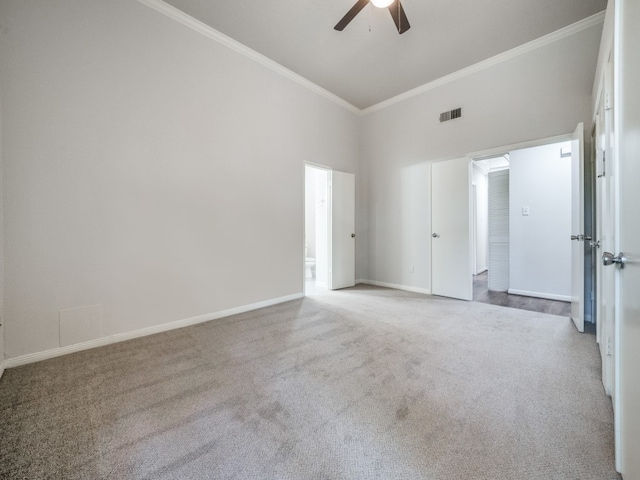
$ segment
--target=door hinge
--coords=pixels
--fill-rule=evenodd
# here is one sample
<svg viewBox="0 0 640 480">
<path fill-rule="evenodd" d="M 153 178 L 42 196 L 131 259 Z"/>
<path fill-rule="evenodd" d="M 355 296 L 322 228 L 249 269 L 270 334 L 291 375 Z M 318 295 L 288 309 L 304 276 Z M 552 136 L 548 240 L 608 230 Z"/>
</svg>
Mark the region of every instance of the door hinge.
<svg viewBox="0 0 640 480">
<path fill-rule="evenodd" d="M 601 178 L 605 176 L 606 172 L 605 171 L 605 166 L 606 152 L 604 149 L 602 152 L 602 172 L 601 174 L 597 176 L 597 178 Z"/>
</svg>

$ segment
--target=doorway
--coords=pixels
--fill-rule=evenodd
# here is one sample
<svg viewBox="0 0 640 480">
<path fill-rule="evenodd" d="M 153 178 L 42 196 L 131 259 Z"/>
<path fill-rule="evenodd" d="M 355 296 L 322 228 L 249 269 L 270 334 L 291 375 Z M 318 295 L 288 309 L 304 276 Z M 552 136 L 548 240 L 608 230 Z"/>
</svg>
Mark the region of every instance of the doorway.
<svg viewBox="0 0 640 480">
<path fill-rule="evenodd" d="M 319 293 L 329 288 L 328 277 L 329 216 L 328 206 L 329 200 L 329 170 L 322 168 L 306 165 L 305 170 L 305 215 L 304 258 L 304 278 L 305 294 L 310 295 Z"/>
<path fill-rule="evenodd" d="M 475 301 L 565 316 L 571 315 L 571 230 L 571 141 L 553 142 L 519 148 L 513 147 L 503 152 L 473 158 L 471 172 L 473 203 L 473 221 L 472 241 L 475 261 L 474 266 L 473 297 Z"/>
<path fill-rule="evenodd" d="M 318 166 L 305 165 L 305 224 L 304 247 L 304 280 L 305 294 L 318 294 L 328 290 L 334 290 L 355 286 L 355 174 L 341 172 Z"/>
</svg>

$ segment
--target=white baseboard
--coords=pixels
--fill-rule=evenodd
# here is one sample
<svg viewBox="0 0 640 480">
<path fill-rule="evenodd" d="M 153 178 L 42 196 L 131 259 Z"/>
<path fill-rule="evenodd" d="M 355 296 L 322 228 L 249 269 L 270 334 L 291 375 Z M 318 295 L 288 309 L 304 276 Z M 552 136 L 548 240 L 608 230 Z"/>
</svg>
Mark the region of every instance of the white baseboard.
<svg viewBox="0 0 640 480">
<path fill-rule="evenodd" d="M 164 332 L 221 318 L 298 299 L 303 297 L 302 292 L 290 295 L 233 308 L 199 316 L 178 320 L 133 331 L 116 334 L 85 342 L 6 359 L 0 369 L 9 368 L 36 362 L 80 351 L 159 333 Z"/>
<path fill-rule="evenodd" d="M 508 289 L 508 293 L 511 294 L 526 296 L 545 299 L 562 301 L 569 302 L 571 301 L 571 296 L 537 292 L 526 291 L 514 289 Z"/>
<path fill-rule="evenodd" d="M 424 294 L 430 295 L 431 293 L 430 289 L 426 289 L 422 288 L 390 283 L 364 279 L 360 279 L 355 283 L 362 283 L 381 287 L 390 288 Z"/>
<path fill-rule="evenodd" d="M 4 362 L 1 362 L 0 365 L 0 379 L 1 379 L 5 369 L 5 365 Z"/>
</svg>

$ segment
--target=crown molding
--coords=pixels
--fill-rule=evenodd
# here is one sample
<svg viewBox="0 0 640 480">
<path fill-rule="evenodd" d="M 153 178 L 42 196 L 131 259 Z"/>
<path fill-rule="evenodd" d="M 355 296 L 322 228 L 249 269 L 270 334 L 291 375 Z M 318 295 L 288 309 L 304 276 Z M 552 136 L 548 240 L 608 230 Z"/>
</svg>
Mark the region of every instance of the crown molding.
<svg viewBox="0 0 640 480">
<path fill-rule="evenodd" d="M 465 68 L 444 76 L 364 109 L 360 109 L 343 99 L 265 56 L 246 46 L 161 0 L 136 0 L 139 2 L 191 29 L 254 61 L 259 64 L 323 97 L 353 113 L 362 116 L 378 111 L 439 87 L 494 66 L 573 35 L 604 22 L 605 10 L 561 29 Z"/>
<path fill-rule="evenodd" d="M 481 71 L 545 46 L 576 34 L 604 22 L 605 14 L 605 10 L 568 26 L 522 45 L 452 73 L 388 99 L 379 103 L 361 110 L 360 115 L 366 115 L 378 111 L 413 97 L 437 88 L 449 83 Z"/>
<path fill-rule="evenodd" d="M 325 98 L 355 114 L 360 114 L 361 110 L 343 99 L 252 49 L 229 37 L 189 15 L 161 0 L 136 0 L 139 2 L 191 29 L 254 61 L 259 64 L 290 80 Z"/>
</svg>

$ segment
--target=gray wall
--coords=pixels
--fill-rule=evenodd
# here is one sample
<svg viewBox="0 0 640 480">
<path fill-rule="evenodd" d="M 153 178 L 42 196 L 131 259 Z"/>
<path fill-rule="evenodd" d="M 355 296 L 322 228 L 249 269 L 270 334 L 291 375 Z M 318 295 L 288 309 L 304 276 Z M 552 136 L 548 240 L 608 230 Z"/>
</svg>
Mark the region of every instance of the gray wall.
<svg viewBox="0 0 640 480">
<path fill-rule="evenodd" d="M 304 161 L 356 174 L 357 277 L 425 289 L 430 289 L 430 161 L 455 158 L 484 149 L 571 132 L 579 121 L 589 122 L 590 96 L 601 27 L 594 27 L 479 71 L 402 102 L 362 117 L 139 3 L 130 0 L 31 2 L 7 0 L 0 3 L 0 92 L 4 206 L 4 306 L 6 355 L 12 357 L 59 347 L 59 311 L 101 304 L 101 335 L 108 336 L 302 292 Z M 463 105 L 465 118 L 443 125 L 437 122 L 439 112 Z"/>
<path fill-rule="evenodd" d="M 141 4 L 131 0 L 31 2 L 10 0 L 1 2 L 0 74 L 3 138 L 6 287 L 5 319 L 6 354 L 13 357 L 59 347 L 59 310 L 101 305 L 102 325 L 88 333 L 94 336 L 106 336 L 302 293 L 304 161 L 315 162 L 357 175 L 359 117 L 321 96 Z"/>
<path fill-rule="evenodd" d="M 571 301 L 572 258 L 571 227 L 572 198 L 571 193 L 571 157 L 561 157 L 561 147 L 571 147 L 571 141 L 510 151 L 510 170 L 509 229 L 510 259 L 509 292 L 551 299 Z M 525 206 L 529 208 L 529 214 L 524 216 L 521 209 Z"/>
<path fill-rule="evenodd" d="M 462 157 L 470 153 L 573 132 L 580 121 L 590 124 L 591 95 L 602 25 L 598 25 L 458 79 L 364 117 L 361 148 L 366 180 L 368 213 L 369 249 L 367 277 L 371 280 L 427 290 L 431 288 L 429 171 L 428 162 Z M 463 107 L 463 119 L 439 124 L 439 113 L 459 106 Z M 415 265 L 415 273 L 408 272 L 410 265 Z"/>
</svg>

